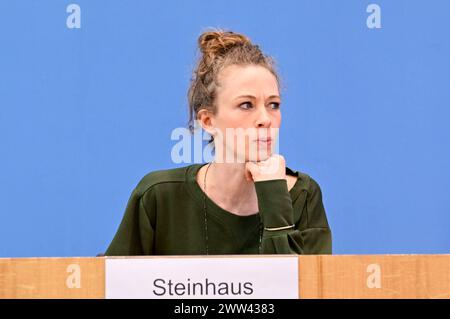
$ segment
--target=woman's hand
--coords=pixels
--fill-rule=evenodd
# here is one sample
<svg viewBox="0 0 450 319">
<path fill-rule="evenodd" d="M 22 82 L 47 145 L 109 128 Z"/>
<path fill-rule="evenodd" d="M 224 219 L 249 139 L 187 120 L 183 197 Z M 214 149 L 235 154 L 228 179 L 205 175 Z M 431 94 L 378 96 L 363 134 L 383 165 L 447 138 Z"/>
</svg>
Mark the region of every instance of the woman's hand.
<svg viewBox="0 0 450 319">
<path fill-rule="evenodd" d="M 246 162 L 246 168 L 245 172 L 247 180 L 256 182 L 261 181 L 280 179 L 286 179 L 286 165 L 284 157 L 278 154 L 274 154 L 266 160 L 257 162 Z"/>
</svg>

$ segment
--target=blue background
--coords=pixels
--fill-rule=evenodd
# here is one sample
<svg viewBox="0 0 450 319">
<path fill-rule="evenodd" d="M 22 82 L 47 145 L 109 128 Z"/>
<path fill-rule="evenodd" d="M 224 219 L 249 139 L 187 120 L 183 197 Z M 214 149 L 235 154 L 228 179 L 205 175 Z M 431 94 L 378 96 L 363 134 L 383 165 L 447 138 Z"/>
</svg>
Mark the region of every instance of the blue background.
<svg viewBox="0 0 450 319">
<path fill-rule="evenodd" d="M 449 143 L 450 131 L 450 39 L 449 35 L 450 1 L 375 1 L 381 8 L 382 29 L 369 29 L 366 24 L 368 1 L 131 1 L 72 1 L 81 6 L 81 29 L 68 29 L 66 23 L 68 1 L 0 1 L 0 7 L 0 257 L 50 256 L 92 256 L 104 251 L 115 234 L 131 192 L 141 178 L 150 171 L 186 165 L 172 163 L 170 152 L 175 142 L 170 139 L 172 129 L 186 125 L 188 116 L 186 94 L 196 57 L 197 38 L 206 27 L 219 27 L 244 33 L 276 59 L 284 83 L 280 151 L 286 158 L 289 167 L 307 173 L 319 182 L 332 233 L 334 254 L 450 253 Z"/>
</svg>

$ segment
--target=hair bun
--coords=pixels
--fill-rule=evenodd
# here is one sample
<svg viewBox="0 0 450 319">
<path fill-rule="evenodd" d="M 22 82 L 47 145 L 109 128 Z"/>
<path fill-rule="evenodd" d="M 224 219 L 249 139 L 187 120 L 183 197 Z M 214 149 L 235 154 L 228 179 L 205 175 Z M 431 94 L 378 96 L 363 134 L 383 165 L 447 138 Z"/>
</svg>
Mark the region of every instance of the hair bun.
<svg viewBox="0 0 450 319">
<path fill-rule="evenodd" d="M 247 44 L 251 44 L 251 40 L 244 35 L 232 32 L 233 31 L 225 31 L 218 29 L 220 30 L 209 31 L 202 33 L 198 40 L 199 47 L 202 53 L 207 56 L 211 58 L 219 54 L 223 54 L 231 48 L 238 46 Z"/>
</svg>

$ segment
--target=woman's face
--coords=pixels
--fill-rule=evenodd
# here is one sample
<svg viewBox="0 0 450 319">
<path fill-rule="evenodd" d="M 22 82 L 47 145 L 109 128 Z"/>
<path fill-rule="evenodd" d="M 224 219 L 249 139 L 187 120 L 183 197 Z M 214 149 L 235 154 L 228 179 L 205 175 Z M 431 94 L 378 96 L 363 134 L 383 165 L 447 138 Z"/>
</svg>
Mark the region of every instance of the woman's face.
<svg viewBox="0 0 450 319">
<path fill-rule="evenodd" d="M 211 124 L 216 130 L 214 137 L 215 143 L 216 161 L 232 162 L 263 161 L 271 156 L 273 147 L 277 140 L 281 119 L 279 90 L 276 78 L 270 71 L 263 67 L 254 65 L 244 66 L 232 65 L 223 69 L 218 76 L 219 85 L 216 98 L 217 112 L 211 119 Z"/>
</svg>

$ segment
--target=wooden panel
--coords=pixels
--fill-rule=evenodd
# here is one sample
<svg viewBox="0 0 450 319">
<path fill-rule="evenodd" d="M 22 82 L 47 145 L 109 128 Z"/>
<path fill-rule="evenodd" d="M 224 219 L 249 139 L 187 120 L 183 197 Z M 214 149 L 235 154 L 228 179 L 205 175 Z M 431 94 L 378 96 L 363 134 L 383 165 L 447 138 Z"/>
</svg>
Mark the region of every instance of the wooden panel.
<svg viewBox="0 0 450 319">
<path fill-rule="evenodd" d="M 66 299 L 73 298 L 104 298 L 104 288 L 105 290 L 104 278 L 105 258 L 94 257 L 96 258 L 0 258 L 0 298 L 62 298 Z"/>
<path fill-rule="evenodd" d="M 450 298 L 450 255 L 326 255 L 312 256 L 299 256 L 299 290 L 300 298 L 409 298 Z"/>
<path fill-rule="evenodd" d="M 299 292 L 300 298 L 450 298 L 450 255 L 328 255 L 312 256 L 299 256 Z M 8 258 L 0 259 L 0 298 L 105 298 L 105 258 L 95 258 Z M 136 258 L 158 258 L 158 256 L 148 256 Z"/>
</svg>

